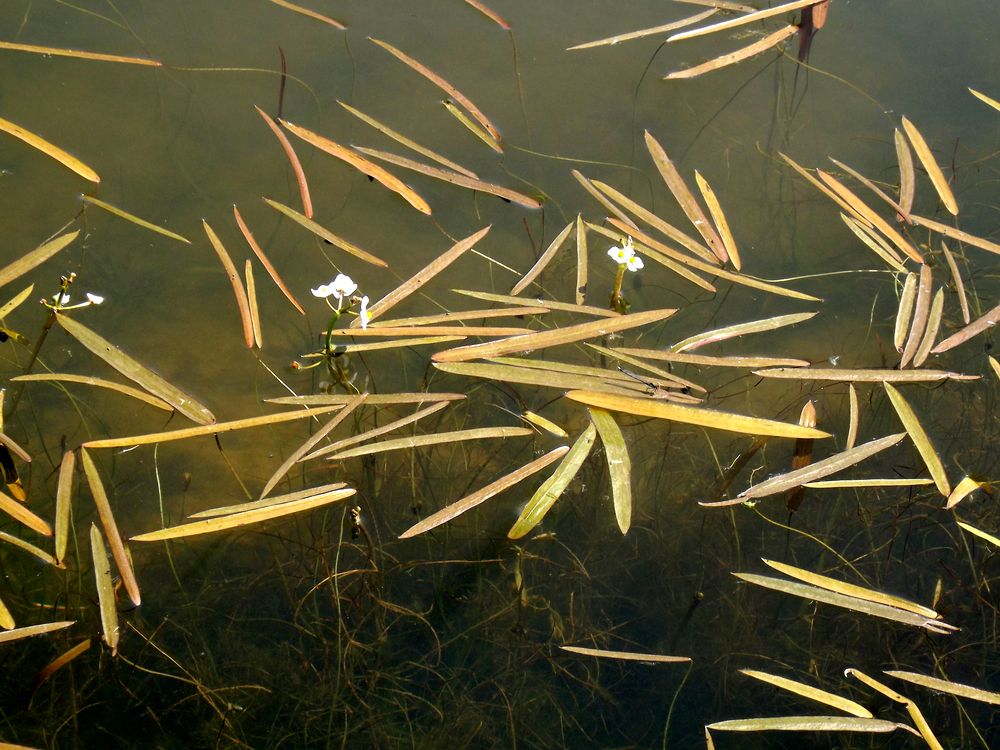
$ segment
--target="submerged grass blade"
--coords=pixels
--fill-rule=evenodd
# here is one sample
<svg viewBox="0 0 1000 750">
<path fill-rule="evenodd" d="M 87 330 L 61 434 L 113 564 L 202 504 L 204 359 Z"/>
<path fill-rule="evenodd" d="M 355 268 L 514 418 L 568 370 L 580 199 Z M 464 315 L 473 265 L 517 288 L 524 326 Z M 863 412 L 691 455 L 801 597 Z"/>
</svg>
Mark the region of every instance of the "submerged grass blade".
<svg viewBox="0 0 1000 750">
<path fill-rule="evenodd" d="M 376 180 L 389 189 L 398 194 L 412 206 L 422 213 L 430 215 L 431 209 L 427 202 L 412 189 L 385 169 L 334 141 L 305 128 L 279 118 L 279 122 L 287 129 L 301 139 L 330 155 L 340 159 L 364 174 Z"/>
<path fill-rule="evenodd" d="M 653 399 L 611 395 L 577 390 L 565 394 L 568 399 L 603 409 L 641 416 L 658 418 L 711 428 L 751 435 L 796 438 L 823 438 L 830 437 L 829 433 L 813 428 L 766 419 L 690 406 L 668 403 Z"/>
<path fill-rule="evenodd" d="M 901 120 L 905 132 L 913 148 L 924 167 L 930 179 L 942 202 L 950 213 L 957 216 L 959 212 L 958 206 L 947 180 L 932 153 L 926 141 L 920 132 L 912 122 L 903 116 Z"/>
<path fill-rule="evenodd" d="M 410 538 L 426 532 L 449 521 L 486 501 L 492 497 L 544 468 L 565 454 L 569 449 L 565 446 L 561 446 L 465 497 L 443 508 L 400 534 L 399 539 Z"/>
<path fill-rule="evenodd" d="M 94 170 L 72 155 L 43 138 L 14 123 L 0 117 L 0 131 L 6 132 L 53 159 L 85 179 L 94 183 L 100 183 L 100 177 Z"/>
<path fill-rule="evenodd" d="M 912 408 L 899 391 L 887 383 L 883 383 L 884 387 L 901 421 L 923 460 L 940 493 L 946 498 L 951 494 L 951 488 L 946 473 L 940 458 Z"/>
<path fill-rule="evenodd" d="M 283 204 L 268 198 L 264 197 L 264 202 L 293 221 L 322 239 L 366 262 L 379 267 L 387 267 L 388 265 L 384 260 L 364 250 L 347 240 L 337 235 L 306 216 Z"/>
<path fill-rule="evenodd" d="M 665 76 L 664 80 L 688 79 L 732 65 L 760 54 L 780 44 L 799 31 L 799 26 L 790 24 L 750 44 L 731 52 L 717 57 L 695 66 L 672 72 Z"/>
<path fill-rule="evenodd" d="M 97 468 L 86 449 L 80 449 L 81 461 L 102 526 L 123 583 L 131 601 L 138 607 L 141 603 L 141 596 L 130 558 L 118 529 L 105 489 Z"/>
<path fill-rule="evenodd" d="M 564 457 L 553 473 L 537 490 L 525 506 L 507 535 L 509 539 L 520 539 L 537 526 L 562 494 L 576 475 L 589 454 L 597 435 L 596 428 L 592 422 L 585 429 L 569 450 L 563 449 Z"/>
<path fill-rule="evenodd" d="M 233 431 L 280 423 L 318 416 L 338 409 L 343 401 L 334 403 L 327 400 L 326 405 L 313 409 L 296 410 L 269 415 L 209 424 L 203 426 L 132 436 L 92 440 L 82 443 L 83 447 L 91 449 L 128 447 L 138 445 L 144 445 L 218 434 Z M 284 401 L 283 403 L 304 403 L 301 401 Z M 354 397 L 344 397 L 348 401 Z M 277 404 L 280 400 L 271 400 Z"/>
<path fill-rule="evenodd" d="M 849 699 L 789 678 L 749 669 L 739 669 L 738 671 L 743 674 L 806 698 L 820 703 L 860 718 L 873 718 L 873 714 L 868 709 Z"/>
<path fill-rule="evenodd" d="M 223 244 L 209 224 L 203 218 L 202 222 L 204 230 L 224 269 L 231 284 L 239 312 L 243 330 L 245 346 L 252 348 L 254 344 L 254 336 L 249 303 L 241 278 L 235 266 Z"/>
<path fill-rule="evenodd" d="M 676 309 L 662 309 L 624 315 L 616 318 L 588 322 L 561 328 L 518 336 L 497 341 L 459 347 L 434 354 L 432 359 L 437 362 L 459 362 L 479 358 L 493 357 L 512 353 L 536 350 L 569 343 L 662 321 L 675 313 Z"/>
<path fill-rule="evenodd" d="M 319 507 L 354 495 L 357 491 L 352 488 L 326 493 L 276 505 L 271 505 L 229 515 L 209 518 L 131 537 L 131 541 L 160 541 L 212 533 L 250 525 Z"/>
<path fill-rule="evenodd" d="M 151 231 L 186 244 L 191 244 L 190 240 L 181 235 L 152 223 L 92 196 L 84 194 L 81 197 L 83 202 L 100 208 L 118 217 Z"/>
<path fill-rule="evenodd" d="M 491 231 L 491 224 L 456 243 L 411 277 L 369 307 L 369 319 L 374 320 L 422 287 L 478 243 L 483 238 Z M 351 327 L 360 327 L 360 317 L 351 323 Z"/>
<path fill-rule="evenodd" d="M 624 436 L 613 416 L 606 410 L 598 408 L 590 408 L 589 413 L 603 444 L 611 481 L 612 496 L 616 519 L 620 530 L 624 535 L 630 529 L 632 515 L 632 492 L 631 485 L 632 467 Z"/>
<path fill-rule="evenodd" d="M 96 525 L 91 522 L 90 531 L 90 539 L 95 578 L 98 597 L 102 629 L 102 638 L 111 651 L 112 656 L 116 655 L 120 636 L 118 616 L 111 574 L 111 566 L 100 531 Z"/>
<path fill-rule="evenodd" d="M 691 657 L 670 656 L 666 655 L 598 649 L 575 646 L 561 645 L 560 649 L 571 653 L 602 658 L 609 658 L 648 663 L 668 663 L 691 662 Z"/>
</svg>

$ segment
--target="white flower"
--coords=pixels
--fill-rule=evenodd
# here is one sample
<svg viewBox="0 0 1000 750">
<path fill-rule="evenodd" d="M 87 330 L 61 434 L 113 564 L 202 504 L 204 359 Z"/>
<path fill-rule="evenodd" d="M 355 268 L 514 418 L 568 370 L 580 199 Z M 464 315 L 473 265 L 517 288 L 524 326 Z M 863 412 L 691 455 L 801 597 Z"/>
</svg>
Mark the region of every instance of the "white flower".
<svg viewBox="0 0 1000 750">
<path fill-rule="evenodd" d="M 65 292 L 60 292 L 53 296 L 53 302 L 55 306 L 59 307 L 63 307 L 69 304 L 70 298 L 69 294 Z"/>
<path fill-rule="evenodd" d="M 361 298 L 361 305 L 359 314 L 362 330 L 366 329 L 371 317 L 368 309 L 369 297 L 366 295 Z"/>
<path fill-rule="evenodd" d="M 311 290 L 312 294 L 317 297 L 325 299 L 332 295 L 337 297 L 338 308 L 340 306 L 344 297 L 350 297 L 358 288 L 357 284 L 348 276 L 342 273 L 337 275 L 333 281 L 328 284 L 321 285 L 317 288 Z"/>
<path fill-rule="evenodd" d="M 95 305 L 99 305 L 103 303 L 105 297 L 88 292 L 86 294 L 89 303 Z"/>
<path fill-rule="evenodd" d="M 613 246 L 608 250 L 608 254 L 614 262 L 620 265 L 625 265 L 628 270 L 634 272 L 642 268 L 644 264 L 641 258 L 637 256 L 633 246 L 632 238 L 629 236 L 622 246 Z"/>
</svg>

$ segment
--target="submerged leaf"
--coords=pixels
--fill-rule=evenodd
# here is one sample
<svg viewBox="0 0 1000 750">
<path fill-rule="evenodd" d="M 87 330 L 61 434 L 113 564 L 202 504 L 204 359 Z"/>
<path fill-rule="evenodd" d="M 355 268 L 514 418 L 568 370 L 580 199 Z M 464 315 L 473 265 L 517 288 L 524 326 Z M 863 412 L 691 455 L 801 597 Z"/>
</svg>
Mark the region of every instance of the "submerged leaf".
<svg viewBox="0 0 1000 750">
<path fill-rule="evenodd" d="M 598 649 L 575 646 L 561 645 L 559 649 L 576 654 L 605 658 L 610 658 L 647 663 L 667 663 L 690 662 L 691 657 L 670 656 L 666 655 Z"/>
<path fill-rule="evenodd" d="M 83 178 L 95 183 L 100 183 L 100 177 L 95 171 L 78 159 L 62 149 L 43 138 L 7 120 L 0 118 L 0 130 L 9 134 L 19 139 L 57 161 Z"/>
<path fill-rule="evenodd" d="M 119 624 L 110 564 L 100 531 L 96 525 L 91 522 L 90 531 L 90 538 L 102 628 L 102 638 L 111 651 L 112 656 L 116 655 L 119 641 Z"/>
<path fill-rule="evenodd" d="M 79 234 L 79 230 L 57 237 L 44 243 L 6 266 L 0 269 L 0 287 L 18 278 L 42 263 L 70 244 Z"/>
<path fill-rule="evenodd" d="M 839 731 L 874 733 L 889 733 L 901 728 L 900 724 L 879 719 L 854 717 L 826 716 L 785 716 L 781 717 L 729 720 L 717 722 L 706 725 L 706 729 L 721 731 L 738 731 L 742 732 L 761 731 Z"/>
<path fill-rule="evenodd" d="M 940 458 L 912 408 L 899 391 L 887 383 L 883 383 L 884 387 L 900 419 L 921 456 L 939 491 L 943 496 L 948 497 L 952 491 L 944 468 Z"/>
<path fill-rule="evenodd" d="M 591 418 L 600 436 L 604 447 L 611 480 L 612 495 L 616 519 L 623 535 L 630 529 L 632 514 L 632 496 L 631 483 L 632 467 L 625 440 L 620 428 L 612 415 L 604 409 L 589 408 Z"/>
<path fill-rule="evenodd" d="M 873 714 L 861 705 L 849 699 L 789 678 L 749 669 L 739 669 L 740 673 L 754 678 L 809 699 L 823 704 L 860 718 L 873 718 Z"/>
<path fill-rule="evenodd" d="M 129 597 L 136 606 L 141 605 L 141 596 L 130 557 L 127 552 L 117 526 L 104 486 L 97 468 L 86 449 L 81 449 L 80 454 L 83 467 L 100 520 L 121 578 Z"/>
</svg>

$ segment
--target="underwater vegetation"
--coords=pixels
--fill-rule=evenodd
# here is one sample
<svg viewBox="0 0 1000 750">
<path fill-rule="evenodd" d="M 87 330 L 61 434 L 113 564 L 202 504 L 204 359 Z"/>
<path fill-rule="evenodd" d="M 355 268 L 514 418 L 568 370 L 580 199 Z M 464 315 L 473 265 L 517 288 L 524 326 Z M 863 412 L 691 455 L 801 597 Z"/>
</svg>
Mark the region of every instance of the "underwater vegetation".
<svg viewBox="0 0 1000 750">
<path fill-rule="evenodd" d="M 948 70 L 915 51 L 904 76 L 885 64 L 913 35 L 950 40 L 931 3 L 875 34 L 872 9 L 830 0 L 754 4 L 700 0 L 633 4 L 450 0 L 424 4 L 270 0 L 145 4 L 19 0 L 0 10 L 0 209 L 6 234 L 0 269 L 0 512 L 0 747 L 987 747 L 999 744 L 997 413 L 1000 363 L 991 351 L 1000 314 L 995 217 L 1000 106 L 973 8 L 949 21 L 969 36 Z"/>
</svg>

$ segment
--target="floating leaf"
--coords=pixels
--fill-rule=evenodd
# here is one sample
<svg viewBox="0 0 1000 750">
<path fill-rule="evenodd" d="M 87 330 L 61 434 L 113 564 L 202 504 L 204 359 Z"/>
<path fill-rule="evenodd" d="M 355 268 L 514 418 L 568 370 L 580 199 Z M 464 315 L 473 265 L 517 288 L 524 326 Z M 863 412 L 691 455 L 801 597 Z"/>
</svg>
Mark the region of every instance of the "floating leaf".
<svg viewBox="0 0 1000 750">
<path fill-rule="evenodd" d="M 972 477 L 966 476 L 957 484 L 949 495 L 946 502 L 945 509 L 950 509 L 956 506 L 969 495 L 973 492 L 979 489 L 984 489 L 990 493 L 990 488 L 988 484 L 974 479 Z"/>
<path fill-rule="evenodd" d="M 857 392 L 853 384 L 849 384 L 849 406 L 850 412 L 849 417 L 848 434 L 844 445 L 845 450 L 853 448 L 856 443 L 859 421 L 859 408 Z"/>
<path fill-rule="evenodd" d="M 845 595 L 908 611 L 929 619 L 940 619 L 940 615 L 935 610 L 902 598 L 845 582 L 815 573 L 790 565 L 766 559 L 762 559 L 764 563 L 770 567 L 791 577 L 816 586 Z"/>
<path fill-rule="evenodd" d="M 567 452 L 563 446 L 563 459 L 550 477 L 539 487 L 523 509 L 508 533 L 509 539 L 520 539 L 539 524 L 576 475 L 587 457 L 596 438 L 597 430 L 592 422 L 585 429 Z"/>
<path fill-rule="evenodd" d="M 570 173 L 584 189 L 589 194 L 610 212 L 616 216 L 624 223 L 630 227 L 637 229 L 638 227 L 625 213 L 605 197 L 595 186 L 591 180 L 574 168 Z"/>
<path fill-rule="evenodd" d="M 470 117 L 451 100 L 445 98 L 442 102 L 447 112 L 455 118 L 462 125 L 488 146 L 495 152 L 499 154 L 504 154 L 503 146 L 493 136 Z"/>
<path fill-rule="evenodd" d="M 492 497 L 544 468 L 560 457 L 566 454 L 569 449 L 565 446 L 561 446 L 465 497 L 445 507 L 399 534 L 401 539 L 413 537 L 437 527 L 481 504 Z"/>
<path fill-rule="evenodd" d="M 132 602 L 138 607 L 141 603 L 141 596 L 130 558 L 126 551 L 122 538 L 118 530 L 105 489 L 96 466 L 86 449 L 81 449 L 80 454 L 83 467 L 99 517 L 125 588 Z"/>
<path fill-rule="evenodd" d="M 346 488 L 346 483 L 338 482 L 280 495 L 232 505 L 212 508 L 191 514 L 189 518 L 213 518 L 282 505 L 298 500 L 309 499 L 317 500 L 321 497 L 329 497 L 330 502 L 352 495 L 355 491 L 351 488 Z"/>
<path fill-rule="evenodd" d="M 187 244 L 191 244 L 190 240 L 181 235 L 152 223 L 92 196 L 84 194 L 81 197 L 83 202 L 100 208 L 116 216 L 153 232 L 181 242 Z"/>
<path fill-rule="evenodd" d="M 878 185 L 850 166 L 830 156 L 829 160 L 845 172 L 853 177 L 860 183 L 867 188 L 891 207 L 895 209 L 899 218 L 903 221 L 908 221 L 908 210 L 904 210 L 901 205 L 882 190 Z"/>
<path fill-rule="evenodd" d="M 632 509 L 632 496 L 631 483 L 632 467 L 624 437 L 618 424 L 610 413 L 600 408 L 590 408 L 589 412 L 593 423 L 597 429 L 604 447 L 610 475 L 614 509 L 617 522 L 622 533 L 626 534 L 631 525 Z"/>
<path fill-rule="evenodd" d="M 812 428 L 766 419 L 649 399 L 596 393 L 576 389 L 566 394 L 566 398 L 591 406 L 641 416 L 652 417 L 751 435 L 796 438 L 804 437 L 819 438 L 831 437 L 828 433 Z"/>
<path fill-rule="evenodd" d="M 958 629 L 939 620 L 929 619 L 907 611 L 830 591 L 826 589 L 806 584 L 789 581 L 784 579 L 745 573 L 733 573 L 736 577 L 749 583 L 795 596 L 828 604 L 917 627 L 921 627 L 929 631 L 941 634 L 949 634 Z"/>
<path fill-rule="evenodd" d="M 402 327 L 421 326 L 439 323 L 449 323 L 470 320 L 479 320 L 500 317 L 519 317 L 529 315 L 541 315 L 550 311 L 545 308 L 524 306 L 516 308 L 484 309 L 448 312 L 436 314 L 378 321 L 369 324 L 372 328 L 387 327 Z"/>
<path fill-rule="evenodd" d="M 478 0 L 465 0 L 465 2 L 485 15 L 496 23 L 502 28 L 509 31 L 511 27 L 504 19 L 491 9 Z"/>
<path fill-rule="evenodd" d="M 486 301 L 505 304 L 535 306 L 555 310 L 608 318 L 620 317 L 619 313 L 603 308 L 577 305 L 539 298 L 532 298 L 458 289 L 452 289 L 455 293 Z"/>
<path fill-rule="evenodd" d="M 744 15 L 706 26 L 672 35 L 667 41 L 672 42 L 692 38 L 733 28 L 799 9 L 822 2 L 822 0 L 796 0 L 776 6 Z"/>
<path fill-rule="evenodd" d="M 712 217 L 721 240 L 736 270 L 741 270 L 741 259 L 733 236 L 730 227 L 715 193 L 711 186 L 699 172 L 695 169 L 695 180 Z"/>
<path fill-rule="evenodd" d="M 937 739 L 919 708 L 912 700 L 898 693 L 879 681 L 856 669 L 850 668 L 845 670 L 845 675 L 854 676 L 865 684 L 891 699 L 904 705 L 921 736 L 932 750 L 945 750 Z"/>
<path fill-rule="evenodd" d="M 14 629 L 16 627 L 16 623 L 6 604 L 0 598 L 0 628 L 8 630 Z"/>
<path fill-rule="evenodd" d="M 900 296 L 895 323 L 893 340 L 894 346 L 898 352 L 902 353 L 912 321 L 913 310 L 917 287 L 917 276 L 913 273 L 908 273 L 905 280 Z"/>
<path fill-rule="evenodd" d="M 307 180 L 299 158 L 287 137 L 274 120 L 256 104 L 255 109 L 278 140 L 294 173 L 300 194 L 300 198 L 303 206 L 303 215 L 310 220 L 313 216 L 313 208 Z"/>
<path fill-rule="evenodd" d="M 340 22 L 318 12 L 288 1 L 289 0 L 269 0 L 274 4 L 300 14 L 317 20 L 340 30 L 345 30 L 347 27 Z"/>
<path fill-rule="evenodd" d="M 60 565 L 65 557 L 68 541 L 72 500 L 72 490 L 74 475 L 76 455 L 74 451 L 65 451 L 60 464 L 57 486 L 55 517 L 55 557 Z"/>
<path fill-rule="evenodd" d="M 102 627 L 102 638 L 111 651 L 112 656 L 116 655 L 120 636 L 118 616 L 112 579 L 110 562 L 99 530 L 95 524 L 91 523 L 90 530 L 90 537 Z"/>
<path fill-rule="evenodd" d="M 683 657 L 644 653 L 598 649 L 583 647 L 562 645 L 559 649 L 577 654 L 602 658 L 609 658 L 648 663 L 668 663 L 691 662 L 691 657 Z"/>
<path fill-rule="evenodd" d="M 957 521 L 957 524 L 968 532 L 987 541 L 996 547 L 1000 548 L 1000 538 L 997 537 L 982 530 L 960 521 Z"/>
<path fill-rule="evenodd" d="M 349 105 L 342 101 L 338 100 L 338 104 L 356 117 L 394 140 L 416 152 L 450 169 L 465 175 L 471 178 L 478 179 L 478 174 L 450 160 L 434 151 L 419 144 L 372 117 Z"/>
<path fill-rule="evenodd" d="M 57 237 L 44 243 L 6 266 L 0 269 L 0 286 L 7 284 L 28 272 L 48 259 L 70 244 L 79 234 L 79 230 Z"/>
<path fill-rule="evenodd" d="M 1000 305 L 999 304 L 980 317 L 954 334 L 946 338 L 933 347 L 932 353 L 939 354 L 949 350 L 961 344 L 975 336 L 990 329 L 1000 321 Z"/>
<path fill-rule="evenodd" d="M 57 559 L 44 550 L 26 541 L 0 530 L 0 540 L 17 547 L 30 554 L 47 564 L 62 569 L 66 567 L 56 560 Z"/>
<path fill-rule="evenodd" d="M 24 289 L 7 302 L 0 306 L 0 322 L 9 315 L 27 299 L 32 293 L 34 288 L 34 284 L 30 284 Z"/>
<path fill-rule="evenodd" d="M 875 369 L 800 368 L 777 368 L 773 369 L 755 370 L 754 374 L 762 377 L 805 380 L 823 380 L 847 382 L 928 382 L 944 380 L 979 380 L 979 375 L 969 375 L 947 371 L 931 370 L 907 371 Z"/>
<path fill-rule="evenodd" d="M 86 348 L 132 381 L 137 383 L 151 393 L 161 398 L 194 422 L 205 425 L 215 422 L 215 416 L 204 406 L 194 399 L 124 353 L 115 346 L 79 322 L 63 314 L 58 314 L 55 319 L 61 326 Z"/>
<path fill-rule="evenodd" d="M 949 267 L 958 297 L 964 323 L 968 324 L 971 320 L 967 296 L 963 280 L 953 255 L 942 239 L 941 245 L 943 254 Z"/>
<path fill-rule="evenodd" d="M 44 536 L 53 536 L 53 531 L 49 523 L 29 510 L 22 504 L 18 502 L 4 493 L 0 492 L 0 510 L 34 531 Z"/>
<path fill-rule="evenodd" d="M 0 633 L 0 643 L 10 642 L 24 638 L 60 630 L 74 625 L 77 621 L 60 621 L 18 628 Z"/>
<path fill-rule="evenodd" d="M 111 390 L 141 401 L 157 408 L 168 411 L 173 411 L 174 407 L 165 401 L 146 392 L 104 379 L 90 376 L 85 376 L 63 373 L 40 373 L 16 376 L 10 379 L 13 381 L 24 382 L 67 382 L 84 384 Z"/>
<path fill-rule="evenodd" d="M 564 439 L 568 438 L 568 434 L 563 428 L 551 421 L 531 411 L 526 411 L 521 415 L 525 420 L 550 433 L 551 434 Z"/>
<path fill-rule="evenodd" d="M 902 259 L 894 249 L 890 247 L 880 234 L 866 223 L 854 217 L 840 212 L 841 219 L 862 242 L 871 249 L 888 265 L 893 269 L 901 273 L 907 272 Z"/>
<path fill-rule="evenodd" d="M 416 60 L 392 45 L 372 37 L 367 37 L 371 41 L 380 46 L 408 66 L 426 78 L 444 91 L 460 105 L 488 131 L 495 141 L 500 142 L 501 138 L 499 132 L 493 124 L 472 101 L 444 79 Z"/>
<path fill-rule="evenodd" d="M 196 437 L 204 436 L 280 423 L 322 415 L 341 407 L 333 404 L 309 410 L 298 410 L 263 416 L 242 419 L 189 428 L 125 437 L 93 440 L 84 442 L 83 447 L 92 449 L 105 448 L 116 448 L 159 443 Z"/>
<path fill-rule="evenodd" d="M 432 360 L 439 362 L 455 362 L 541 349 L 574 342 L 661 321 L 674 314 L 676 309 L 663 309 L 635 313 L 615 318 L 588 322 L 551 330 L 538 332 L 486 343 L 465 346 L 439 352 L 433 355 Z"/>
<path fill-rule="evenodd" d="M 256 508 L 252 510 L 224 516 L 209 518 L 131 537 L 131 541 L 159 541 L 206 534 L 245 526 L 315 508 L 353 495 L 357 492 L 352 487 L 342 490 L 323 494 L 285 503 Z"/>
<path fill-rule="evenodd" d="M 625 33 L 568 47 L 566 51 L 582 50 L 602 46 L 616 45 L 623 42 L 663 33 L 696 23 L 715 15 L 719 10 L 711 9 L 680 20 L 658 26 Z"/>
<path fill-rule="evenodd" d="M 959 209 L 956 200 L 940 167 L 922 135 L 913 123 L 904 116 L 901 120 L 904 129 L 914 150 L 925 169 L 942 202 L 951 214 L 958 215 Z"/>
<path fill-rule="evenodd" d="M 956 228 L 927 218 L 910 214 L 910 218 L 914 223 L 937 232 L 947 237 L 1000 255 L 1000 245 Z"/>
<path fill-rule="evenodd" d="M 585 374 L 577 372 L 565 372 L 554 369 L 544 369 L 511 364 L 459 363 L 436 363 L 435 367 L 443 372 L 470 377 L 480 377 L 503 383 L 514 383 L 554 388 L 562 390 L 585 386 L 590 390 L 617 394 L 625 390 L 636 395 L 645 394 L 645 390 L 641 385 L 622 377 L 617 372 L 605 371 L 607 375 Z"/>
<path fill-rule="evenodd" d="M 531 435 L 531 431 L 525 428 L 509 427 L 491 427 L 489 428 L 478 428 L 399 438 L 343 451 L 330 456 L 330 460 L 338 460 L 397 450 L 418 448 L 447 443 L 451 443 L 471 440 L 515 437 Z"/>
<path fill-rule="evenodd" d="M 729 720 L 717 722 L 706 725 L 706 729 L 721 731 L 737 731 L 741 732 L 764 731 L 822 731 L 826 732 L 839 731 L 871 733 L 889 733 L 901 728 L 900 724 L 879 719 L 869 718 L 853 718 L 837 716 L 788 716 L 782 717 Z"/>
<path fill-rule="evenodd" d="M 233 209 L 237 224 L 247 243 L 258 258 L 274 282 L 300 314 L 305 315 L 305 310 L 286 285 L 257 242 L 244 221 L 235 203 Z"/>
<path fill-rule="evenodd" d="M 620 347 L 615 347 L 613 351 L 634 356 L 679 363 L 719 367 L 753 368 L 758 367 L 807 367 L 810 363 L 804 360 L 785 358 L 749 356 L 738 355 L 734 356 L 715 356 L 680 353 L 667 350 L 657 350 Z"/>
<path fill-rule="evenodd" d="M 725 67 L 732 65 L 762 53 L 778 45 L 799 31 L 799 26 L 790 24 L 753 43 L 695 66 L 672 72 L 664 76 L 665 80 L 685 79 L 695 77 Z"/>
<path fill-rule="evenodd" d="M 46 56 L 68 57 L 87 60 L 131 64 L 155 67 L 160 67 L 163 63 L 151 59 L 92 52 L 63 48 L 25 44 L 4 41 L 0 41 L 0 49 L 29 52 Z"/>
<path fill-rule="evenodd" d="M 908 671 L 887 670 L 883 672 L 890 676 L 922 686 L 935 691 L 957 696 L 995 705 L 1000 705 L 1000 693 L 993 692 L 946 680 Z"/>
<path fill-rule="evenodd" d="M 264 202 L 317 236 L 335 246 L 373 265 L 381 267 L 389 266 L 384 260 L 364 250 L 357 246 L 289 207 L 276 201 L 265 197 Z"/>
<path fill-rule="evenodd" d="M 820 479 L 857 463 L 901 441 L 905 434 L 904 432 L 877 439 L 834 455 L 798 470 L 776 476 L 752 486 L 743 492 L 735 499 L 710 504 L 716 506 L 737 504 L 752 499 L 779 493 L 804 483 Z M 700 503 L 707 506 L 709 503 Z"/>
<path fill-rule="evenodd" d="M 933 298 L 924 332 L 913 358 L 913 366 L 918 367 L 924 364 L 936 339 L 942 320 L 944 300 L 944 288 L 939 288 Z"/>
<path fill-rule="evenodd" d="M 430 336 L 459 336 L 463 338 L 470 336 L 512 336 L 533 333 L 531 329 L 521 327 L 456 325 L 452 326 L 417 325 L 415 326 L 393 327 L 387 326 L 360 328 L 344 328 L 334 329 L 331 336 L 333 340 L 345 337 Z M 315 356 L 326 356 L 324 353 Z"/>
<path fill-rule="evenodd" d="M 816 312 L 783 315 L 770 318 L 733 325 L 711 331 L 696 334 L 670 347 L 673 352 L 681 352 L 698 348 L 707 344 L 718 342 L 750 333 L 757 333 L 773 330 L 808 320 L 815 316 Z"/>
<path fill-rule="evenodd" d="M 792 679 L 749 669 L 740 669 L 739 672 L 743 674 L 785 690 L 860 718 L 873 718 L 872 714 L 868 709 L 853 701 L 843 697 Z"/>
<path fill-rule="evenodd" d="M 448 402 L 466 399 L 465 394 L 451 393 L 439 393 L 417 392 L 410 393 L 371 394 L 366 402 L 369 406 L 376 405 L 400 404 L 430 402 Z M 315 395 L 280 397 L 264 400 L 268 403 L 291 405 L 299 405 L 320 406 L 340 404 L 346 404 L 354 397 L 342 394 L 317 394 Z"/>
<path fill-rule="evenodd" d="M 577 256 L 576 275 L 575 298 L 576 305 L 584 305 L 588 279 L 588 259 L 586 235 L 586 230 L 581 214 L 578 214 L 576 221 L 576 240 Z"/>
<path fill-rule="evenodd" d="M 424 417 L 437 412 L 446 407 L 449 402 L 445 401 L 440 401 L 417 411 L 412 414 L 393 421 L 384 425 L 338 441 L 301 456 L 298 461 L 302 462 L 314 459 L 322 455 L 338 451 L 361 442 L 366 441 L 416 422 Z M 369 401 L 372 396 L 368 396 Z"/>
<path fill-rule="evenodd" d="M 532 267 L 511 290 L 511 295 L 517 295 L 531 284 L 545 268 L 561 247 L 569 236 L 575 225 L 575 222 L 570 222 L 554 239 Z"/>
<path fill-rule="evenodd" d="M 422 287 L 466 252 L 472 248 L 489 233 L 492 225 L 488 225 L 478 231 L 454 244 L 451 248 L 437 256 L 433 261 L 372 305 L 368 309 L 370 321 L 376 319 L 407 297 Z M 352 327 L 360 326 L 360 318 L 352 323 Z"/>
<path fill-rule="evenodd" d="M 914 356 L 924 332 L 929 315 L 931 298 L 932 276 L 930 268 L 924 264 L 920 271 L 910 330 L 904 347 L 899 365 L 900 369 L 906 367 Z"/>
<path fill-rule="evenodd" d="M 933 483 L 931 479 L 913 479 L 887 478 L 885 479 L 859 479 L 829 480 L 809 482 L 803 485 L 810 488 L 847 488 L 870 487 L 894 487 L 925 486 Z"/>
<path fill-rule="evenodd" d="M 246 259 L 244 275 L 246 284 L 246 293 L 249 306 L 250 319 L 251 321 L 254 345 L 259 349 L 263 347 L 260 317 L 252 264 L 251 259 Z"/>
<path fill-rule="evenodd" d="M 88 637 L 62 654 L 51 662 L 38 673 L 33 683 L 33 692 L 56 672 L 70 662 L 90 648 L 92 639 Z M 17 746 L 9 745 L 2 750 L 22 750 Z"/>
<path fill-rule="evenodd" d="M 897 127 L 894 131 L 894 141 L 900 173 L 899 205 L 903 212 L 900 219 L 909 221 L 909 214 L 912 208 L 915 195 L 915 173 L 912 156 L 906 140 Z"/>
<path fill-rule="evenodd" d="M 970 87 L 968 90 L 976 97 L 994 109 L 1000 111 L 1000 102 Z"/>
<path fill-rule="evenodd" d="M 83 178 L 95 183 L 100 183 L 100 177 L 95 171 L 78 159 L 45 139 L 7 120 L 0 118 L 0 130 L 9 134 L 19 139 L 57 161 Z"/>
<path fill-rule="evenodd" d="M 430 215 L 431 209 L 424 199 L 400 180 L 380 166 L 361 156 L 354 151 L 312 131 L 279 118 L 282 125 L 295 135 L 319 149 L 346 162 L 362 173 L 378 181 L 386 187 L 401 196 L 412 206 L 422 213 Z"/>
<path fill-rule="evenodd" d="M 951 489 L 947 476 L 940 458 L 914 412 L 901 393 L 888 383 L 883 383 L 884 387 L 900 419 L 921 456 L 940 493 L 947 498 L 951 494 Z"/>
</svg>

